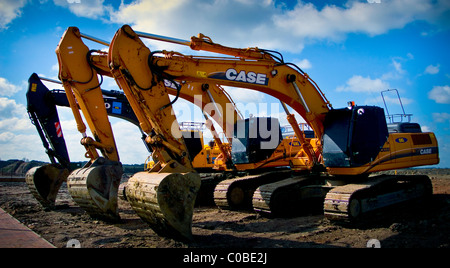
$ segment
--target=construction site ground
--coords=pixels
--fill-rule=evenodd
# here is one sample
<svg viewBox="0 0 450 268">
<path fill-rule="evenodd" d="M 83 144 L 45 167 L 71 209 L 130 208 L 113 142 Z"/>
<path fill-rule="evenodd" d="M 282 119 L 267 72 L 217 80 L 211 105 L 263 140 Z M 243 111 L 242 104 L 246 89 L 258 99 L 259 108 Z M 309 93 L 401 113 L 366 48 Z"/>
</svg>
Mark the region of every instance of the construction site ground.
<svg viewBox="0 0 450 268">
<path fill-rule="evenodd" d="M 0 207 L 19 221 L 57 247 L 66 247 L 69 240 L 76 239 L 83 248 L 265 248 L 366 248 L 369 241 L 379 241 L 382 248 L 450 248 L 450 170 L 445 169 L 427 170 L 409 170 L 408 173 L 427 173 L 432 179 L 434 194 L 430 201 L 412 203 L 408 206 L 399 206 L 380 215 L 376 214 L 362 222 L 354 224 L 343 223 L 339 224 L 333 223 L 326 219 L 320 211 L 288 218 L 267 218 L 250 211 L 235 211 L 221 210 L 213 206 L 196 208 L 193 219 L 193 228 L 194 241 L 189 243 L 161 237 L 154 233 L 148 225 L 139 218 L 126 201 L 119 200 L 120 223 L 107 223 L 100 220 L 92 219 L 73 202 L 64 183 L 57 198 L 55 210 L 44 210 L 31 195 L 25 182 L 0 182 Z"/>
</svg>

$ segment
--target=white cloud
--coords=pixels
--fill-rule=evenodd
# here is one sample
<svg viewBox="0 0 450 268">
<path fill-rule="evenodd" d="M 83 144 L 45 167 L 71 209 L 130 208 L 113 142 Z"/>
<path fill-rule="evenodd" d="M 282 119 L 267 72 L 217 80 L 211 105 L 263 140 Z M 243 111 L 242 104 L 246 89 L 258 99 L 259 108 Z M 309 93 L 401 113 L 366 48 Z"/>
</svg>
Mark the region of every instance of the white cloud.
<svg viewBox="0 0 450 268">
<path fill-rule="evenodd" d="M 14 138 L 14 134 L 10 132 L 2 132 L 4 133 L 0 133 L 0 142 L 8 142 L 13 140 Z"/>
<path fill-rule="evenodd" d="M 429 132 L 433 132 L 431 127 L 424 125 L 420 125 L 421 127 L 422 132 L 426 132 L 424 133 Z"/>
<path fill-rule="evenodd" d="M 230 95 L 236 104 L 237 103 L 258 103 L 263 101 L 264 99 L 265 94 L 254 90 L 239 88 L 224 86 L 224 88 Z"/>
<path fill-rule="evenodd" d="M 21 87 L 15 85 L 10 83 L 7 79 L 0 77 L 0 96 L 5 96 L 9 97 L 21 90 Z"/>
<path fill-rule="evenodd" d="M 0 97 L 0 119 L 10 119 L 17 116 L 24 117 L 26 113 L 26 109 L 25 105 L 16 103 L 16 101 L 11 99 Z"/>
<path fill-rule="evenodd" d="M 440 64 L 435 65 L 437 66 L 431 65 L 427 66 L 424 72 L 426 74 L 431 74 L 433 75 L 439 73 L 440 69 Z"/>
<path fill-rule="evenodd" d="M 434 86 L 432 90 L 428 93 L 428 97 L 433 100 L 437 103 L 444 104 L 450 104 L 450 86 L 446 85 L 447 86 Z"/>
<path fill-rule="evenodd" d="M 381 76 L 381 79 L 384 80 L 395 80 L 402 79 L 406 72 L 403 68 L 402 63 L 403 62 L 413 59 L 408 55 L 410 55 L 408 52 L 407 59 L 405 59 L 401 57 L 396 57 L 392 59 L 391 67 L 392 65 L 394 68 L 394 70 L 386 73 Z"/>
<path fill-rule="evenodd" d="M 395 95 L 395 97 L 384 95 L 384 102 L 388 105 L 396 105 L 400 106 L 400 100 Z M 415 102 L 414 100 L 410 98 L 402 97 L 401 100 L 401 104 L 406 105 L 407 105 L 411 104 Z M 377 97 L 376 100 L 379 103 L 383 103 L 383 97 L 381 96 L 379 97 Z"/>
<path fill-rule="evenodd" d="M 201 32 L 211 37 L 214 41 L 225 45 L 242 47 L 255 46 L 266 48 L 274 48 L 283 44 L 280 35 L 276 35 L 275 29 L 270 17 L 281 11 L 271 1 L 241 0 L 216 1 L 204 0 L 150 0 L 148 1 L 134 1 L 129 4 L 122 4 L 119 9 L 111 14 L 111 21 L 116 23 L 129 24 L 136 30 L 184 39 L 188 39 L 192 36 Z M 287 42 L 291 44 L 296 42 Z"/>
<path fill-rule="evenodd" d="M 363 77 L 359 75 L 355 75 L 349 79 L 344 86 L 339 86 L 336 90 L 339 92 L 347 92 L 370 93 L 378 93 L 389 88 L 390 88 L 389 84 L 385 82 L 378 78 L 376 79 L 372 79 L 369 77 Z"/>
<path fill-rule="evenodd" d="M 6 131 L 21 132 L 28 131 L 33 132 L 34 128 L 29 118 L 25 118 L 14 117 L 6 119 L 0 120 L 0 131 Z"/>
<path fill-rule="evenodd" d="M 402 64 L 398 61 L 394 59 L 393 58 L 392 63 L 395 69 L 398 74 L 404 74 L 405 72 L 406 71 L 402 68 Z"/>
<path fill-rule="evenodd" d="M 53 0 L 56 5 L 65 7 L 78 16 L 106 20 L 110 22 L 121 24 L 129 24 L 136 30 L 184 39 L 188 39 L 200 32 L 212 37 L 213 41 L 229 46 L 240 47 L 258 46 L 262 48 L 286 50 L 296 52 L 300 52 L 308 40 L 319 40 L 326 39 L 336 41 L 342 40 L 350 33 L 361 33 L 373 36 L 386 33 L 390 30 L 403 28 L 407 24 L 417 20 L 423 20 L 439 25 L 446 25 L 445 13 L 450 7 L 445 0 L 384 0 L 379 4 L 371 4 L 366 1 L 359 1 L 349 0 L 343 7 L 328 4 L 319 9 L 312 3 L 305 3 L 299 0 L 293 9 L 288 9 L 285 4 L 269 0 L 143 0 L 121 1 L 119 8 L 114 8 L 108 1 L 100 0 Z"/>
<path fill-rule="evenodd" d="M 0 2 L 0 30 L 2 30 L 8 28 L 8 24 L 9 24 L 16 18 L 21 16 L 21 10 L 25 5 L 27 2 L 27 0 L 3 0 L 1 1 Z"/>
<path fill-rule="evenodd" d="M 105 0 L 53 0 L 55 5 L 61 6 L 69 9 L 71 12 L 80 17 L 84 17 L 88 18 L 97 19 L 108 14 L 112 11 L 112 7 L 109 5 L 104 5 Z"/>
<path fill-rule="evenodd" d="M 32 160 L 49 161 L 49 158 L 48 158 L 37 134 L 25 134 L 10 132 L 0 134 L 1 159 L 20 159 L 24 158 L 24 156 L 28 159 Z M 26 155 L 23 153 L 26 152 Z"/>
<path fill-rule="evenodd" d="M 449 122 L 450 124 L 450 113 L 433 113 L 432 116 L 433 116 L 433 120 L 436 122 L 441 123 Z"/>
<path fill-rule="evenodd" d="M 298 65 L 301 69 L 305 70 L 313 68 L 312 67 L 312 66 L 311 62 L 307 59 L 303 59 L 303 60 L 297 62 L 296 65 Z"/>
<path fill-rule="evenodd" d="M 120 120 L 112 120 L 112 127 L 120 159 L 122 163 L 144 163 L 149 154 L 141 138 L 142 135 L 137 126 L 123 120 L 118 121 Z"/>
<path fill-rule="evenodd" d="M 295 36 L 307 38 L 324 38 L 339 39 L 344 37 L 349 33 L 364 33 L 372 36 L 375 35 L 383 34 L 393 29 L 398 29 L 415 20 L 425 19 L 429 19 L 430 13 L 435 7 L 429 1 L 417 0 L 405 0 L 387 1 L 381 1 L 381 4 L 370 4 L 364 1 L 349 1 L 345 7 L 341 7 L 332 5 L 326 5 L 320 11 L 316 6 L 311 3 L 298 2 L 294 9 L 283 14 L 274 16 L 275 25 L 283 29 L 287 29 Z"/>
<path fill-rule="evenodd" d="M 450 124 L 450 113 L 443 112 L 443 113 L 432 113 L 433 121 L 438 124 L 443 124 L 441 125 L 440 126 L 440 130 L 449 130 Z M 448 145 L 447 140 L 446 142 L 442 142 L 442 145 L 444 145 L 448 147 Z"/>
<path fill-rule="evenodd" d="M 275 48 L 298 52 L 302 50 L 306 40 L 326 39 L 335 40 L 340 40 L 350 33 L 364 33 L 372 36 L 382 34 L 394 29 L 398 29 L 415 20 L 432 19 L 431 14 L 438 15 L 449 9 L 446 5 L 439 3 L 433 5 L 429 1 L 413 0 L 384 1 L 380 4 L 371 4 L 367 2 L 349 1 L 344 8 L 326 4 L 322 9 L 318 9 L 314 4 L 299 1 L 293 10 L 286 9 L 284 5 L 276 5 L 274 1 L 238 0 L 220 1 L 198 0 L 194 1 L 178 0 L 149 0 L 147 1 L 134 1 L 129 4 L 122 3 L 119 9 L 111 13 L 111 22 L 129 24 L 136 30 L 171 36 L 186 39 L 195 34 L 201 32 L 212 37 L 213 41 L 232 46 L 257 46 L 265 48 Z"/>
</svg>

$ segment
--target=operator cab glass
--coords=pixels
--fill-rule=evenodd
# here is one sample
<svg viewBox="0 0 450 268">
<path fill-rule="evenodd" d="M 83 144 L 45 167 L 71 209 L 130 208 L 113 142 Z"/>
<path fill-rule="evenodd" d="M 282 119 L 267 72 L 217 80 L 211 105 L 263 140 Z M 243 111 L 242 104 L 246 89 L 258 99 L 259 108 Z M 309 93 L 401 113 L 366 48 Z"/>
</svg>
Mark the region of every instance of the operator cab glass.
<svg viewBox="0 0 450 268">
<path fill-rule="evenodd" d="M 371 106 L 354 106 L 354 107 L 332 110 L 327 114 L 324 124 L 323 149 L 323 154 L 325 166 L 330 167 L 352 167 L 364 165 L 374 160 L 387 140 L 389 135 L 384 113 L 382 108 Z"/>
</svg>

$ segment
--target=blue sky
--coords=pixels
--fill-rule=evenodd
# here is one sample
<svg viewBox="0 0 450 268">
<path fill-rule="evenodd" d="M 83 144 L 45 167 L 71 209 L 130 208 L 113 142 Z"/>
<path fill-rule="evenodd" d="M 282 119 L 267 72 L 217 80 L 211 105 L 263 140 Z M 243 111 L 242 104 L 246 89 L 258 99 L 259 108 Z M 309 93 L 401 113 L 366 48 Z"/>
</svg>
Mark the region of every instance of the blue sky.
<svg viewBox="0 0 450 268">
<path fill-rule="evenodd" d="M 450 2 L 446 0 L 386 0 L 312 1 L 244 0 L 130 0 L 114 1 L 92 0 L 0 0 L 0 122 L 0 160 L 15 159 L 48 160 L 34 128 L 28 119 L 25 97 L 28 77 L 34 72 L 42 76 L 56 79 L 58 71 L 55 49 L 64 31 L 70 26 L 76 26 L 84 33 L 109 41 L 123 24 L 129 24 L 136 30 L 184 39 L 202 32 L 223 45 L 238 47 L 257 47 L 281 51 L 286 60 L 297 64 L 315 80 L 335 108 L 345 107 L 348 100 L 354 100 L 357 104 L 383 106 L 380 91 L 398 88 L 407 114 L 413 114 L 413 121 L 421 124 L 423 130 L 435 132 L 439 142 L 441 162 L 437 167 L 450 167 L 450 54 L 448 50 L 450 42 Z M 122 163 L 143 163 L 148 155 L 136 127 L 124 121 L 111 119 Z M 254 91 L 232 88 L 227 88 L 245 115 L 271 115 L 279 118 L 283 124 L 287 123 L 277 100 Z M 81 134 L 77 133 L 72 114 L 68 108 L 60 108 L 59 113 L 72 161 L 84 161 L 84 150 L 80 144 Z M 202 121 L 201 113 L 186 102 L 180 101 L 175 104 L 179 121 Z M 146 42 L 152 50 L 163 48 L 189 54 L 194 53 L 183 47 L 156 42 Z M 398 113 L 400 109 L 395 95 L 386 95 L 390 113 Z M 107 79 L 102 88 L 118 90 L 117 86 L 112 79 Z M 86 41 L 90 48 L 103 49 L 101 45 Z M 51 88 L 58 88 L 57 84 L 46 84 Z"/>
</svg>

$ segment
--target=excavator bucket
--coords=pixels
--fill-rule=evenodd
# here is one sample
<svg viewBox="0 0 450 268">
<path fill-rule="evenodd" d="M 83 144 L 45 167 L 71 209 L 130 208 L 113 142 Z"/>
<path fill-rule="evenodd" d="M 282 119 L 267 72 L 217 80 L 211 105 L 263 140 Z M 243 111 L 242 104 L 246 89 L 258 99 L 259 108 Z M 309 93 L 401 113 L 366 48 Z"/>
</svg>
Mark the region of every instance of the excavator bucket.
<svg viewBox="0 0 450 268">
<path fill-rule="evenodd" d="M 60 188 L 62 184 L 66 180 L 70 173 L 68 169 L 64 168 L 57 164 L 49 164 L 42 166 L 33 168 L 28 171 L 26 175 L 26 182 L 32 194 L 39 202 L 43 207 L 48 208 L 55 208 L 55 203 L 56 197 Z"/>
<path fill-rule="evenodd" d="M 99 158 L 92 163 L 92 164 L 76 170 L 71 173 L 67 180 L 68 189 L 70 194 L 76 203 L 88 213 L 92 217 L 110 221 L 116 221 L 120 219 L 117 209 L 118 205 L 118 189 L 123 172 L 120 162 L 108 160 L 104 158 Z"/>
<path fill-rule="evenodd" d="M 126 196 L 128 201 L 140 217 L 149 224 L 154 231 L 160 235 L 179 239 L 192 240 L 192 220 L 195 200 L 201 184 L 200 177 L 197 173 L 160 173 L 158 174 L 145 172 L 141 172 L 136 174 L 128 180 L 126 191 Z"/>
</svg>

